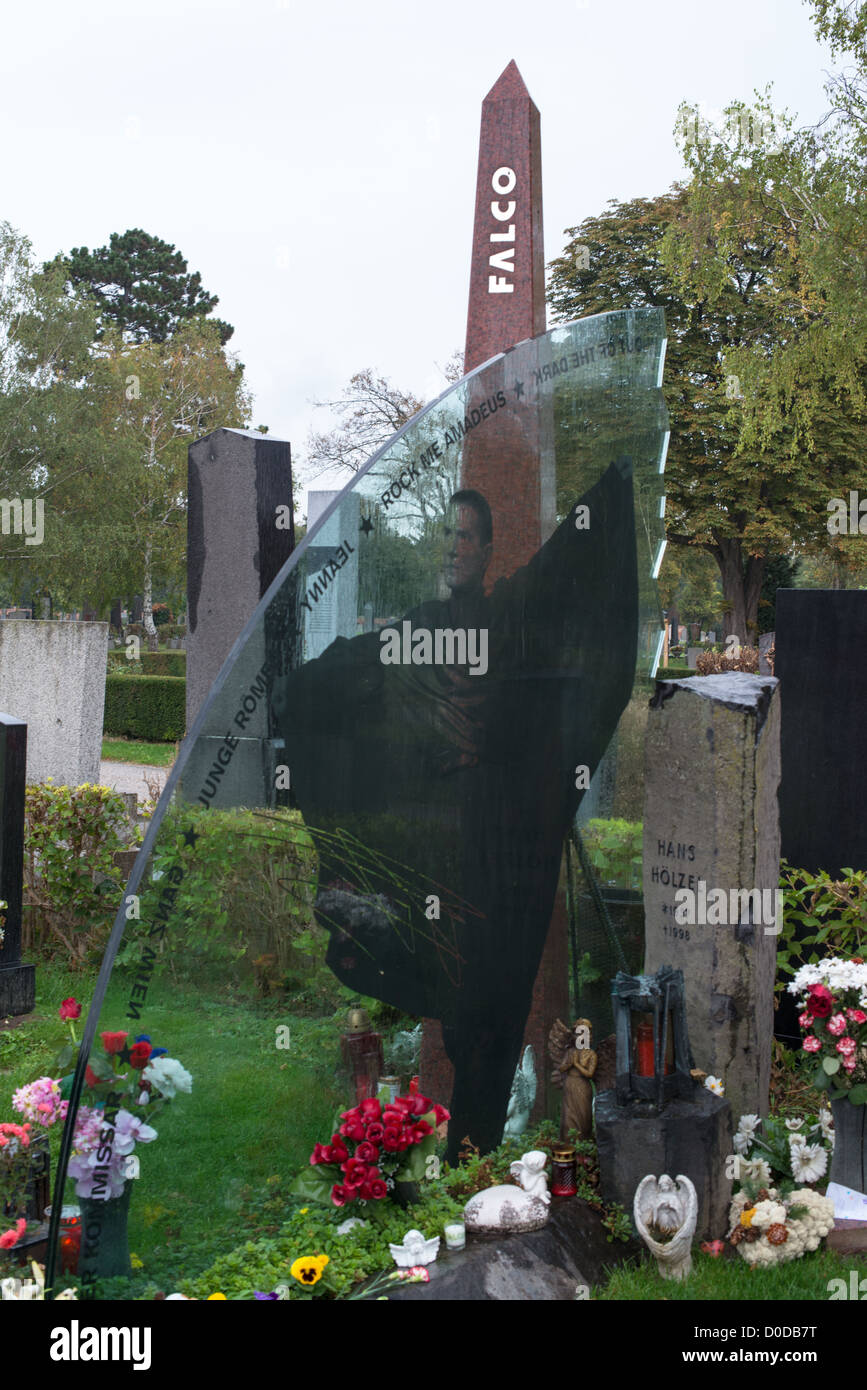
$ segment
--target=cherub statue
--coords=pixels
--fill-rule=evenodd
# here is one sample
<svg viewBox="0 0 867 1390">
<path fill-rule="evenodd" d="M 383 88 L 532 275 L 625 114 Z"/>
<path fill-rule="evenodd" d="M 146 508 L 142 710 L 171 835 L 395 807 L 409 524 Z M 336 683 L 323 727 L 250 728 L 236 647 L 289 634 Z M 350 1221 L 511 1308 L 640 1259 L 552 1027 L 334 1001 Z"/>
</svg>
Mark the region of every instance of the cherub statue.
<svg viewBox="0 0 867 1390">
<path fill-rule="evenodd" d="M 470 1198 L 464 1209 L 464 1218 L 468 1230 L 491 1233 L 530 1231 L 541 1228 L 547 1221 L 550 1201 L 545 1170 L 547 1155 L 544 1151 L 537 1150 L 527 1152 L 510 1165 L 510 1172 L 520 1185 L 505 1184 L 481 1190 Z"/>
<path fill-rule="evenodd" d="M 590 1138 L 592 1131 L 592 1089 L 591 1080 L 596 1070 L 599 1056 L 590 1046 L 592 1027 L 588 1019 L 578 1019 L 572 1030 L 558 1018 L 551 1028 L 548 1043 L 549 1056 L 556 1066 L 551 1080 L 554 1084 L 563 1087 L 560 1135 L 565 1140 L 570 1130 L 576 1130 L 582 1139 Z"/>
<path fill-rule="evenodd" d="M 640 1236 L 656 1260 L 659 1271 L 663 1278 L 683 1280 L 691 1272 L 691 1245 L 697 1222 L 698 1206 L 696 1189 L 688 1177 L 679 1174 L 676 1182 L 666 1173 L 657 1180 L 653 1175 L 645 1176 L 636 1188 L 633 1205 L 634 1221 Z"/>
</svg>

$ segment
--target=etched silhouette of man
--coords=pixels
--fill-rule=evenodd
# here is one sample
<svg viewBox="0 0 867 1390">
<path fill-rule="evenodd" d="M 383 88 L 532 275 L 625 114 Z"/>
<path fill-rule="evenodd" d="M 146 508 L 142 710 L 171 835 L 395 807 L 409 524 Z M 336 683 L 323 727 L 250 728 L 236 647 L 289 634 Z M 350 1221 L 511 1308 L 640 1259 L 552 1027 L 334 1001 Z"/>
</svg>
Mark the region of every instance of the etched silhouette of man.
<svg viewBox="0 0 867 1390">
<path fill-rule="evenodd" d="M 592 776 L 631 693 L 637 647 L 637 577 L 631 461 L 620 457 L 580 499 L 590 523 L 579 529 L 574 508 L 530 561 L 485 593 L 484 580 L 496 543 L 489 506 L 482 494 L 464 488 L 453 495 L 447 519 L 443 576 L 449 597 L 423 603 L 393 627 L 415 631 L 486 631 L 488 660 L 484 675 L 465 666 L 383 662 L 380 632 L 337 641 L 290 677 L 283 728 L 298 804 L 317 844 L 321 863 L 317 914 L 333 933 L 327 961 L 343 984 L 417 1015 L 441 1019 L 444 1043 L 455 1070 L 448 1158 L 467 1133 L 483 1152 L 499 1144 L 558 882 L 562 844 L 587 784 L 581 766 Z M 432 919 L 431 895 L 449 906 Z M 347 842 L 365 851 L 346 854 Z"/>
</svg>

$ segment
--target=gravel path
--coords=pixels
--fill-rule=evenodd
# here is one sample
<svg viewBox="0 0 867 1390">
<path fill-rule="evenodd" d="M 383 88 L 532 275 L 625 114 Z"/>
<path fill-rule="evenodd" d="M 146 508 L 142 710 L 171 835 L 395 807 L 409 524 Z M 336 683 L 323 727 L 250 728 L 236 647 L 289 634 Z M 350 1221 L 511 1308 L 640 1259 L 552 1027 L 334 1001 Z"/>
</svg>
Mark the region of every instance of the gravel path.
<svg viewBox="0 0 867 1390">
<path fill-rule="evenodd" d="M 100 783 L 120 792 L 135 792 L 141 800 L 146 800 L 149 795 L 145 777 L 158 781 L 160 790 L 162 790 L 171 769 L 166 767 L 128 763 L 119 761 L 103 760 L 101 764 Z"/>
</svg>

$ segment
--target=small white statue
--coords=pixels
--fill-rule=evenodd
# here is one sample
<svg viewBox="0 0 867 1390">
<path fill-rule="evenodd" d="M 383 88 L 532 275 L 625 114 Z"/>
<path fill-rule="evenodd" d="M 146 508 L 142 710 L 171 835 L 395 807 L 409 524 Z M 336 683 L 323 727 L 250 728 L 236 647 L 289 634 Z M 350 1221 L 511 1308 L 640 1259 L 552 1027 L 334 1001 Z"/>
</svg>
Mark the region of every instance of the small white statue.
<svg viewBox="0 0 867 1390">
<path fill-rule="evenodd" d="M 690 1179 L 684 1175 L 678 1175 L 676 1182 L 665 1173 L 658 1180 L 652 1175 L 645 1176 L 638 1185 L 634 1196 L 633 1215 L 640 1236 L 656 1260 L 662 1278 L 680 1280 L 687 1277 L 692 1270 L 691 1247 L 697 1221 L 698 1205 L 696 1190 Z M 660 1240 L 658 1236 L 672 1238 Z"/>
<path fill-rule="evenodd" d="M 470 1198 L 464 1209 L 464 1219 L 468 1230 L 487 1233 L 513 1233 L 538 1229 L 545 1225 L 548 1219 L 550 1198 L 545 1171 L 547 1155 L 539 1150 L 526 1152 L 521 1159 L 511 1164 L 510 1171 L 520 1184 L 519 1188 L 509 1183 L 482 1190 Z"/>
<path fill-rule="evenodd" d="M 512 1086 L 503 1136 L 504 1140 L 513 1137 L 517 1138 L 526 1131 L 537 1091 L 537 1083 L 534 1048 L 529 1044 L 525 1047 L 521 1062 L 516 1070 Z"/>
<path fill-rule="evenodd" d="M 411 1230 L 405 1234 L 402 1244 L 388 1244 L 391 1254 L 399 1268 L 408 1268 L 427 1265 L 436 1260 L 440 1243 L 440 1236 L 427 1239 L 417 1230 Z"/>
</svg>

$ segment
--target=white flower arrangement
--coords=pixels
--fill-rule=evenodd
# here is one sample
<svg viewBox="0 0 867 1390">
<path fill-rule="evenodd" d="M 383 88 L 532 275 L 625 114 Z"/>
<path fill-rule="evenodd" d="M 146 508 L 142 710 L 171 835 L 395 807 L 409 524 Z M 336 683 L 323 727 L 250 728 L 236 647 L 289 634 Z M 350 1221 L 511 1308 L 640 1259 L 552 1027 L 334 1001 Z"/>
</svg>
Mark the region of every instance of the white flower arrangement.
<svg viewBox="0 0 867 1390">
<path fill-rule="evenodd" d="M 781 1198 L 776 1189 L 770 1189 L 762 1200 L 755 1202 L 744 1192 L 737 1193 L 733 1199 L 729 1215 L 730 1232 L 729 1239 L 749 1266 L 770 1266 L 790 1261 L 818 1248 L 820 1242 L 834 1226 L 834 1203 L 811 1188 L 799 1188 Z"/>
</svg>

